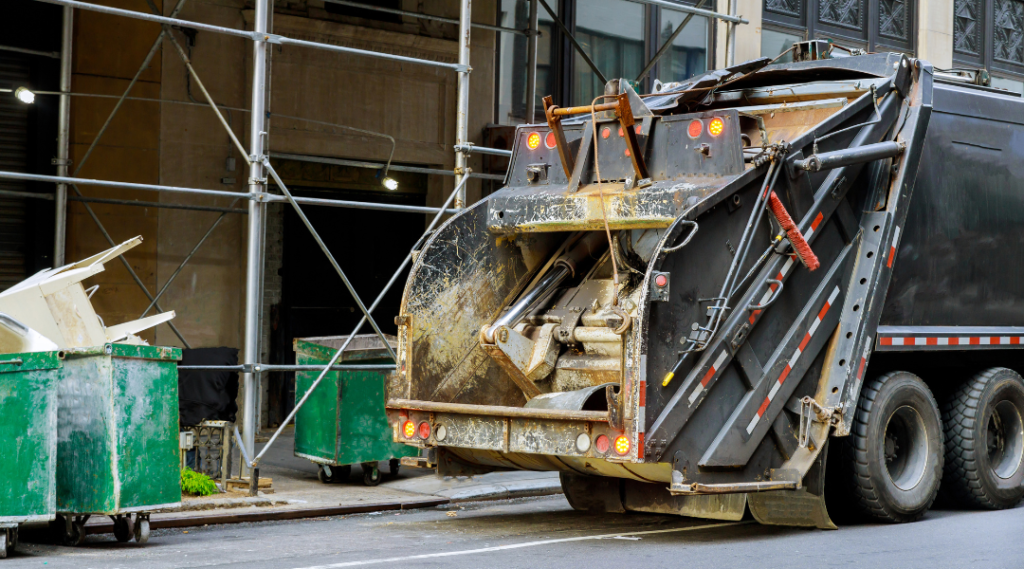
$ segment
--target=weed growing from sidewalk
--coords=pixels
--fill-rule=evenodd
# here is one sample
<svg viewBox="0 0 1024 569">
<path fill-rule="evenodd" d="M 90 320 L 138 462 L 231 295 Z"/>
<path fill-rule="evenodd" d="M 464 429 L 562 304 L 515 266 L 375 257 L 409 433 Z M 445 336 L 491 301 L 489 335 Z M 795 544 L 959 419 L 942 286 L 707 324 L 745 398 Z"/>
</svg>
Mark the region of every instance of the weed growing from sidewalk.
<svg viewBox="0 0 1024 569">
<path fill-rule="evenodd" d="M 202 473 L 196 472 L 185 466 L 181 471 L 181 485 L 182 491 L 188 494 L 196 496 L 205 496 L 217 494 L 218 490 L 214 481 L 208 476 Z"/>
</svg>

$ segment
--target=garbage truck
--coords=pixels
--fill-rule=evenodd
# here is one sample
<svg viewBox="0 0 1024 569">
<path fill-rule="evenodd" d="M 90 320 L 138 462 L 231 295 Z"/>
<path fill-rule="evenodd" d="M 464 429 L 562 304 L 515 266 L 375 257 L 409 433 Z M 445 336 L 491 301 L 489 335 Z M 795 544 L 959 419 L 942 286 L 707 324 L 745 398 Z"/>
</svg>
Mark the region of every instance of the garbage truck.
<svg viewBox="0 0 1024 569">
<path fill-rule="evenodd" d="M 935 70 L 928 62 L 895 52 L 844 56 L 828 42 L 794 44 L 789 63 L 755 60 L 638 94 L 626 80 L 612 80 L 590 105 L 563 108 L 544 98 L 545 123 L 518 126 L 504 187 L 447 220 L 421 243 L 406 283 L 398 322 L 398 366 L 388 388 L 387 413 L 395 441 L 421 447 L 420 457 L 404 459 L 455 477 L 506 469 L 558 471 L 567 501 L 577 510 L 658 512 L 717 519 L 741 519 L 747 511 L 764 524 L 833 528 L 836 511 L 897 523 L 918 520 L 938 497 L 967 508 L 1013 508 L 1024 495 L 1024 212 L 1024 103 L 1018 95 Z"/>
</svg>

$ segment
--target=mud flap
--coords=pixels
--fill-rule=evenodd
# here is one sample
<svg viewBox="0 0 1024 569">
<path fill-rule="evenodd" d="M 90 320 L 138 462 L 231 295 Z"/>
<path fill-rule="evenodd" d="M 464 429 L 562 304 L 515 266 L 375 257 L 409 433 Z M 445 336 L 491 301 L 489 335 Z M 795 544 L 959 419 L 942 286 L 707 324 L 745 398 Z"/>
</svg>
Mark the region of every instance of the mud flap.
<svg viewBox="0 0 1024 569">
<path fill-rule="evenodd" d="M 803 527 L 815 527 L 821 529 L 838 529 L 829 516 L 826 508 L 824 491 L 825 477 L 825 462 L 828 451 L 828 443 L 826 443 L 805 476 L 803 488 L 795 491 L 776 491 L 748 494 L 748 505 L 755 519 L 761 524 Z"/>
<path fill-rule="evenodd" d="M 628 480 L 623 480 L 623 506 L 627 511 L 666 514 L 730 521 L 740 521 L 744 517 L 748 495 L 744 493 L 682 496 L 672 495 L 663 484 L 654 484 Z"/>
<path fill-rule="evenodd" d="M 622 501 L 622 479 L 598 476 L 588 476 L 565 472 L 560 472 L 560 482 L 565 496 L 571 507 L 576 510 L 594 513 L 625 513 L 625 509 Z"/>
</svg>

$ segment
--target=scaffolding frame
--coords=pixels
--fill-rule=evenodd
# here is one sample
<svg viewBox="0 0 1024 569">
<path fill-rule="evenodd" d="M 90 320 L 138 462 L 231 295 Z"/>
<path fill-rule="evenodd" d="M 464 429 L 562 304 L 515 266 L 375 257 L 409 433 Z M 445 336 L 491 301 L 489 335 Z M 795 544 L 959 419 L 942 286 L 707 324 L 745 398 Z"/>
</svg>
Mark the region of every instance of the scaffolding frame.
<svg viewBox="0 0 1024 569">
<path fill-rule="evenodd" d="M 248 214 L 243 364 L 238 366 L 205 366 L 201 368 L 243 372 L 243 432 L 238 438 L 245 466 L 251 470 L 252 489 L 256 488 L 259 461 L 331 369 L 391 369 L 395 366 L 337 366 L 337 361 L 364 324 L 369 323 L 397 364 L 397 358 L 371 314 L 411 262 L 416 249 L 444 216 L 465 208 L 465 188 L 470 178 L 503 179 L 501 175 L 473 174 L 467 164 L 470 153 L 510 156 L 511 152 L 474 146 L 468 139 L 468 129 L 471 28 L 527 35 L 527 119 L 535 121 L 538 18 L 538 9 L 541 4 L 599 77 L 604 77 L 574 37 L 544 0 L 529 0 L 529 27 L 525 30 L 471 23 L 472 0 L 461 0 L 458 21 L 414 12 L 390 10 L 401 15 L 458 24 L 458 63 L 448 63 L 295 39 L 273 33 L 269 29 L 273 0 L 256 0 L 253 32 L 176 18 L 187 0 L 179 0 L 168 18 L 149 0 L 150 14 L 71 0 L 35 0 L 63 6 L 58 145 L 55 176 L 0 171 L 0 179 L 15 179 L 55 183 L 55 194 L 4 191 L 0 194 L 53 200 L 55 204 L 55 266 L 65 263 L 67 201 L 80 201 L 112 247 L 115 243 L 89 204 L 96 203 L 221 212 L 218 217 L 154 297 L 124 257 L 118 257 L 151 302 L 142 315 L 155 308 L 162 311 L 158 301 L 185 266 L 229 212 Z M 267 105 L 270 94 L 267 79 L 271 45 L 288 45 L 443 68 L 458 73 L 454 172 L 425 168 L 393 166 L 370 162 L 270 153 Z M 248 192 L 232 192 L 197 188 L 84 179 L 77 176 L 124 102 L 150 61 L 165 41 L 173 46 L 249 168 Z M 259 363 L 262 313 L 266 205 L 288 202 L 309 230 L 358 305 L 363 317 L 326 366 L 287 366 Z M 162 24 L 160 34 L 73 173 L 69 174 L 70 99 L 73 38 L 73 10 L 87 10 Z M 301 204 L 436 214 L 425 231 L 369 308 L 362 301 L 345 274 L 303 212 Z M 333 164 L 401 170 L 455 176 L 455 188 L 440 208 L 294 197 L 269 161 L 272 156 Z M 183 27 L 248 39 L 253 42 L 253 69 L 251 93 L 249 149 L 245 149 L 207 91 L 173 33 L 172 27 Z M 261 372 L 297 370 L 321 370 L 317 378 L 258 455 L 255 451 L 256 397 Z M 229 207 L 219 207 L 85 197 L 78 185 L 109 187 L 234 198 Z M 734 53 L 735 25 L 749 23 L 735 14 L 736 0 L 730 0 L 730 15 L 663 0 L 629 0 L 726 21 L 728 25 L 727 53 Z M 186 347 L 191 347 L 171 321 L 168 325 Z M 247 210 L 233 208 L 240 199 L 248 202 Z M 268 192 L 271 180 L 284 195 Z M 648 64 L 649 69 L 666 50 L 662 50 Z M 328 0 L 337 4 L 355 5 L 345 0 Z M 360 4 L 358 8 L 390 11 Z M 77 195 L 68 197 L 68 187 Z"/>
</svg>

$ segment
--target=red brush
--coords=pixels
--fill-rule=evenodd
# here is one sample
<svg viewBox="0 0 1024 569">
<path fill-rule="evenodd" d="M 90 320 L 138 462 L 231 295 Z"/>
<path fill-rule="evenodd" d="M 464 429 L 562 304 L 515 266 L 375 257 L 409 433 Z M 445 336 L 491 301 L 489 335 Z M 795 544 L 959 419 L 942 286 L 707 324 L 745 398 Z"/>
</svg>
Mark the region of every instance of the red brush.
<svg viewBox="0 0 1024 569">
<path fill-rule="evenodd" d="M 780 200 L 774 191 L 770 193 L 768 205 L 770 209 L 789 239 L 802 263 L 812 272 L 821 266 L 818 259 Z"/>
</svg>

